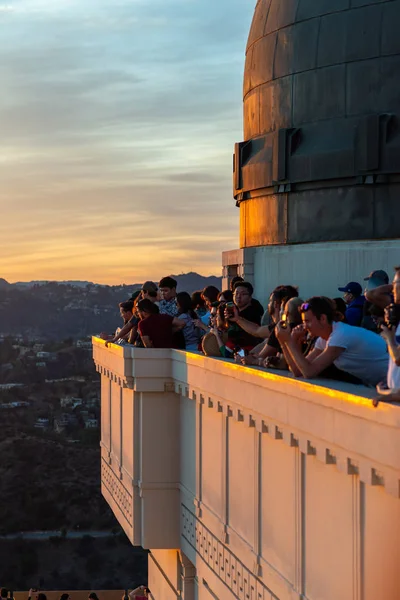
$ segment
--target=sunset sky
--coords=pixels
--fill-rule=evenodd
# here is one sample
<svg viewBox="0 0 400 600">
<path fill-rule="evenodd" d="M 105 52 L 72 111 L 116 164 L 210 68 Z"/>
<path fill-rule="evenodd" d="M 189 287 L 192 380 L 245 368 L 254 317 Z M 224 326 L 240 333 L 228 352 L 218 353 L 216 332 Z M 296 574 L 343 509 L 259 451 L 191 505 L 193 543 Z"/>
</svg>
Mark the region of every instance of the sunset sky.
<svg viewBox="0 0 400 600">
<path fill-rule="evenodd" d="M 245 45 L 256 0 L 0 0 L 1 51 L 0 56 L 0 109 L 1 139 L 0 162 L 0 276 L 11 282 L 35 279 L 82 279 L 103 283 L 129 283 L 192 270 L 205 274 L 221 274 L 221 252 L 238 246 L 238 213 L 232 198 L 232 155 L 234 143 L 242 140 L 242 83 Z"/>
</svg>

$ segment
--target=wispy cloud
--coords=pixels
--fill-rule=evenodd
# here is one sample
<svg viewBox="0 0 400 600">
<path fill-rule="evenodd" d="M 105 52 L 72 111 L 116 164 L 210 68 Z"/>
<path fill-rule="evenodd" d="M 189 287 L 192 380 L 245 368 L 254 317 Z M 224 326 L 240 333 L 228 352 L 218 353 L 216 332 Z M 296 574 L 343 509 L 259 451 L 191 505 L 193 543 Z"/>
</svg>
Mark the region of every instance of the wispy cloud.
<svg viewBox="0 0 400 600">
<path fill-rule="evenodd" d="M 0 116 L 3 143 L 0 158 L 0 276 L 13 280 L 30 278 L 71 277 L 113 282 L 160 276 L 164 273 L 192 268 L 206 273 L 219 271 L 221 250 L 237 245 L 238 216 L 231 195 L 231 157 L 234 142 L 241 139 L 241 91 L 245 43 L 253 10 L 248 0 L 115 0 L 111 3 L 105 0 L 11 0 L 0 5 L 0 26 L 2 32 Z"/>
</svg>

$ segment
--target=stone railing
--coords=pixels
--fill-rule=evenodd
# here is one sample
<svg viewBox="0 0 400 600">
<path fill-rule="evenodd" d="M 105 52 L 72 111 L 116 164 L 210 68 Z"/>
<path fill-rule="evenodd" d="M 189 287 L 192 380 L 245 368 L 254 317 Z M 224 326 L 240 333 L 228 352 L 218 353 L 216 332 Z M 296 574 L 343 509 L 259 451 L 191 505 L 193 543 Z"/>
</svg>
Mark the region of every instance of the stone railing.
<svg viewBox="0 0 400 600">
<path fill-rule="evenodd" d="M 215 598 L 333 600 L 396 600 L 400 595 L 399 545 L 400 537 L 399 481 L 400 477 L 400 406 L 384 404 L 372 408 L 373 389 L 321 381 L 311 383 L 273 372 L 245 367 L 193 353 L 113 346 L 106 348 L 102 340 L 93 339 L 94 359 L 102 378 L 102 492 L 132 542 L 150 549 L 180 549 L 196 568 L 197 585 Z"/>
</svg>

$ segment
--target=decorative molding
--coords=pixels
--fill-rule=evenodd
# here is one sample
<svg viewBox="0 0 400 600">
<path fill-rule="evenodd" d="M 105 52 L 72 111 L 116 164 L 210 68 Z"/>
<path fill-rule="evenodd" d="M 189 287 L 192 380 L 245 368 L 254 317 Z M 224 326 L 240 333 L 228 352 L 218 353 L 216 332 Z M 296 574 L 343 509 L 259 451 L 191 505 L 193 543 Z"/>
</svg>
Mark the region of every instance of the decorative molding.
<svg viewBox="0 0 400 600">
<path fill-rule="evenodd" d="M 300 451 L 309 456 L 313 456 L 324 464 L 336 466 L 338 470 L 348 475 L 358 475 L 361 481 L 369 485 L 378 485 L 384 488 L 387 493 L 400 499 L 400 479 L 397 472 L 393 469 L 374 463 L 367 458 L 338 447 L 326 441 L 312 437 L 305 431 L 301 431 L 262 415 L 245 410 L 243 406 L 235 404 L 231 401 L 220 397 L 212 397 L 201 390 L 193 387 L 189 387 L 182 382 L 175 381 L 175 391 L 191 400 L 195 399 L 209 409 L 223 413 L 227 418 L 231 418 L 247 427 L 255 427 L 258 432 L 269 434 L 273 440 L 280 441 L 294 448 L 299 447 Z"/>
<path fill-rule="evenodd" d="M 246 600 L 253 598 L 260 600 L 279 600 L 279 598 L 212 533 L 185 505 L 181 504 L 181 535 L 204 561 L 213 572 L 227 587 L 236 597 Z M 256 568 L 256 572 L 260 573 L 260 569 Z"/>
<path fill-rule="evenodd" d="M 132 527 L 133 519 L 133 505 L 132 496 L 128 491 L 109 465 L 102 458 L 101 465 L 101 479 L 102 483 L 107 489 L 113 499 L 128 523 L 130 527 Z"/>
<path fill-rule="evenodd" d="M 123 376 L 110 370 L 109 368 L 102 365 L 96 362 L 96 371 L 98 372 L 120 386 L 121 388 L 125 388 L 134 389 L 134 384 L 135 378 L 132 376 L 126 376 L 128 375 Z"/>
</svg>

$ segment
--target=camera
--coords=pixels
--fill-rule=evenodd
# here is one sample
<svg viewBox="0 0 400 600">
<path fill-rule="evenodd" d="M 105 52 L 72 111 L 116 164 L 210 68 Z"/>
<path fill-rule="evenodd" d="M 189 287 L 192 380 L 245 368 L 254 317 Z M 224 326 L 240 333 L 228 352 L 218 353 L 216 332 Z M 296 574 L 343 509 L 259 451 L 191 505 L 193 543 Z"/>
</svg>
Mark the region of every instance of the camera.
<svg viewBox="0 0 400 600">
<path fill-rule="evenodd" d="M 400 321 L 400 304 L 395 304 L 391 303 L 385 310 L 385 323 L 389 330 L 396 329 Z"/>
<path fill-rule="evenodd" d="M 265 365 L 268 367 L 276 367 L 279 365 L 280 361 L 280 356 L 269 356 L 265 361 Z"/>
</svg>

